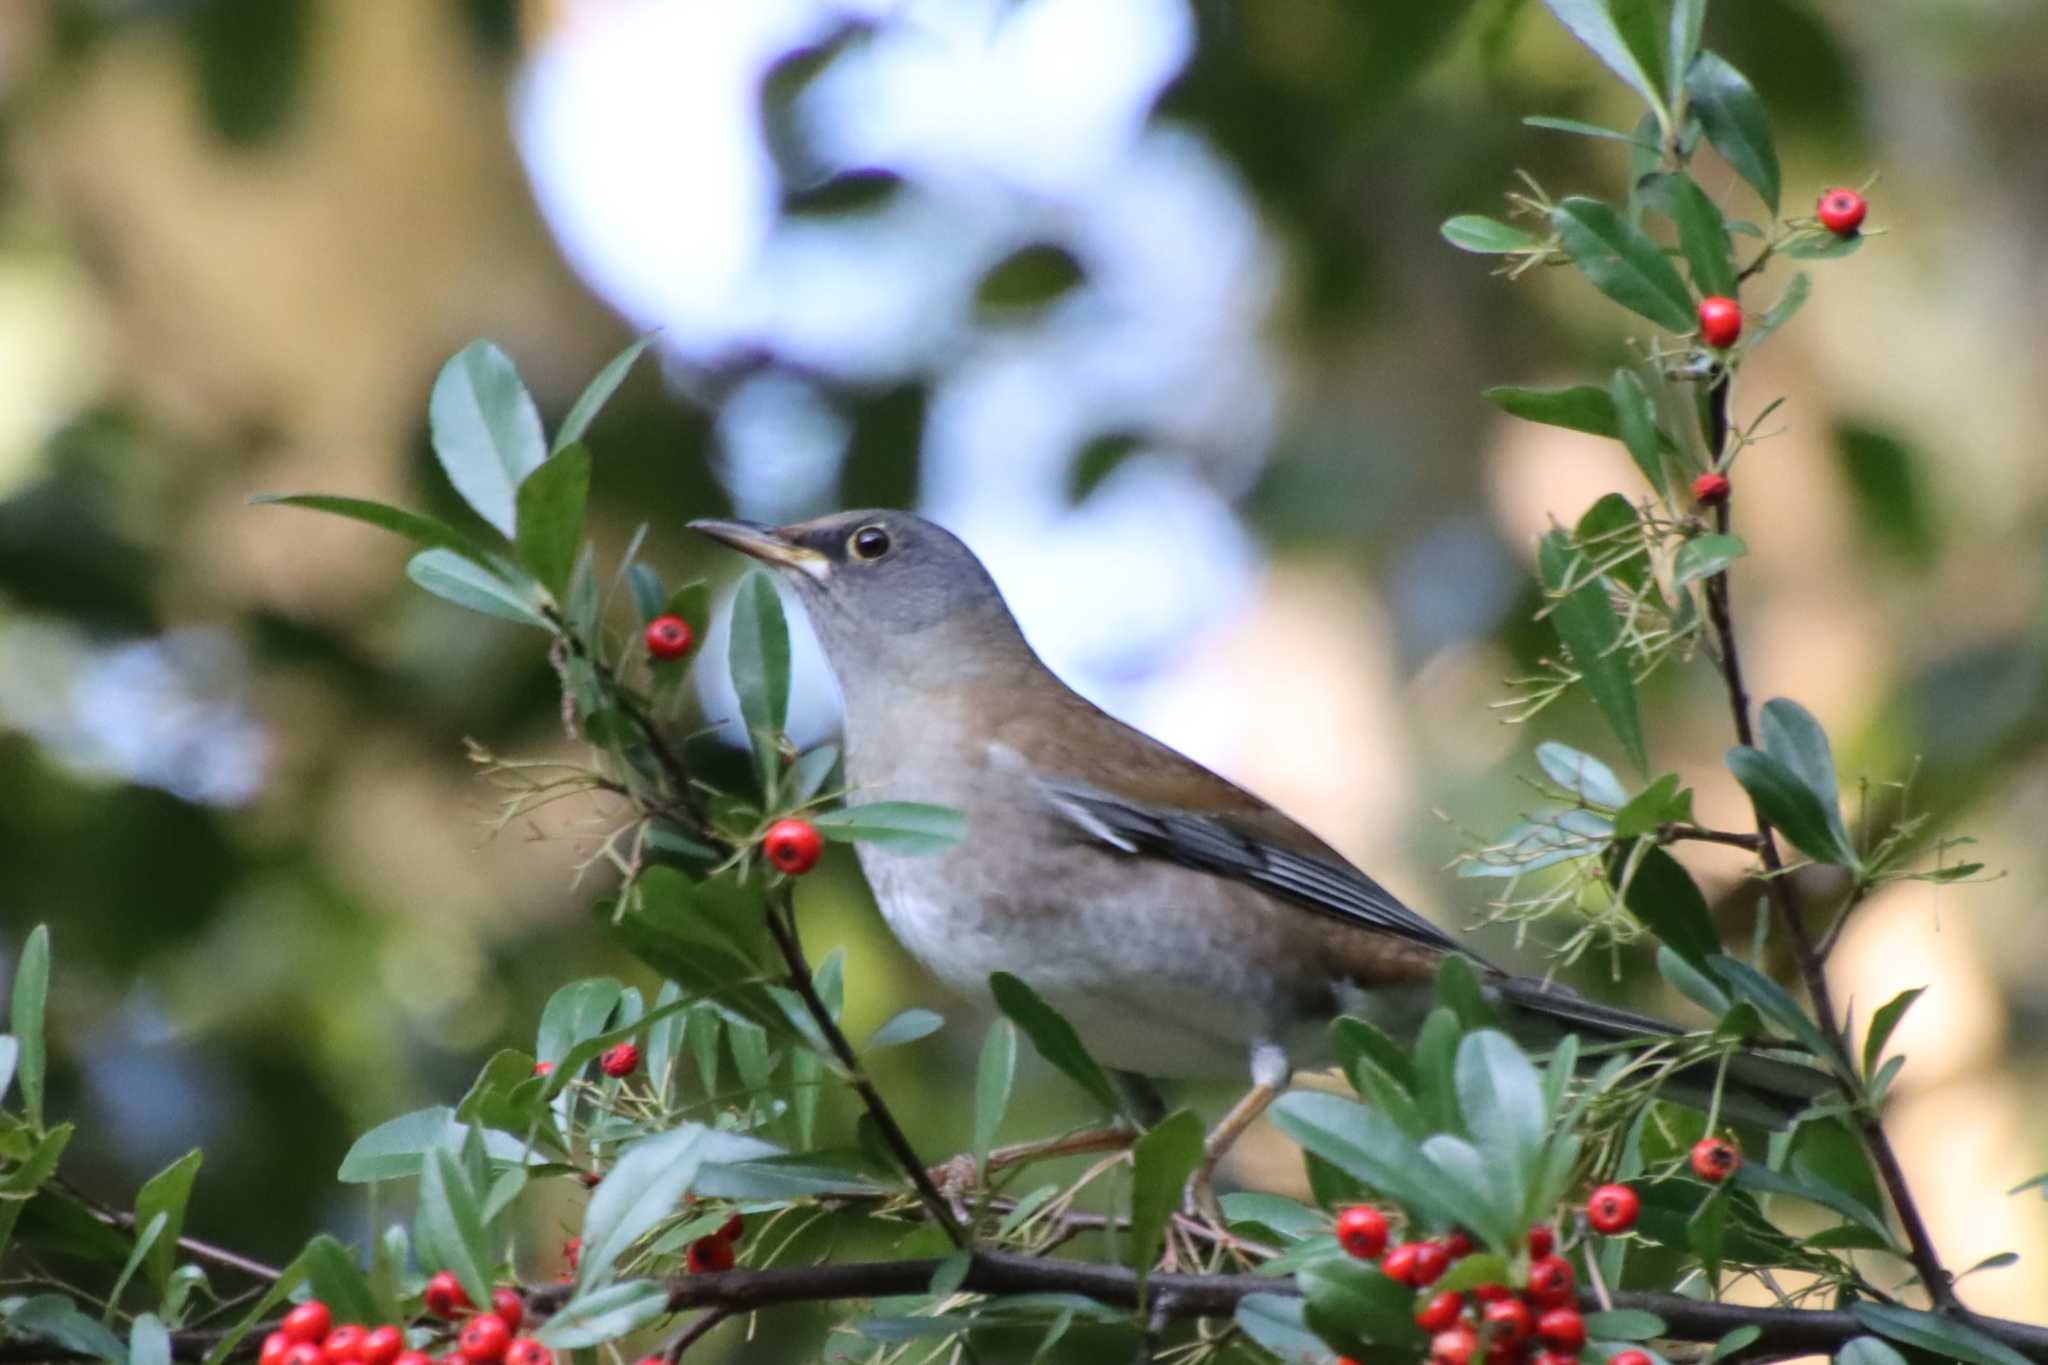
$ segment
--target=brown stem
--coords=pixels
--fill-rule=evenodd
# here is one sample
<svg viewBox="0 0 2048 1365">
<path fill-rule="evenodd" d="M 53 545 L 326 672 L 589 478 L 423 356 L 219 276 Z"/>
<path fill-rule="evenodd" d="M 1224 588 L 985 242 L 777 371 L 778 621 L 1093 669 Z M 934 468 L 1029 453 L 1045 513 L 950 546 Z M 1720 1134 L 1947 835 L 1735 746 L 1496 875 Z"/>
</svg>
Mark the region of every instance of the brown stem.
<svg viewBox="0 0 2048 1365">
<path fill-rule="evenodd" d="M 679 1333 L 662 1354 L 667 1361 L 676 1362 L 695 1344 L 724 1322 L 736 1314 L 734 1310 L 719 1305 L 704 1310 L 684 1329 Z"/>
<path fill-rule="evenodd" d="M 256 1279 L 273 1282 L 281 1277 L 282 1271 L 278 1268 L 219 1246 L 186 1236 L 180 1236 L 176 1241 L 177 1247 L 196 1259 L 234 1270 Z M 59 1188 L 101 1223 L 133 1232 L 137 1226 L 133 1212 L 115 1209 L 93 1198 L 61 1177 L 53 1177 L 49 1183 Z"/>
<path fill-rule="evenodd" d="M 1761 847 L 1762 841 L 1759 835 L 1747 832 L 1719 830 L 1680 822 L 1671 822 L 1660 827 L 1658 833 L 1659 841 L 1665 843 L 1684 841 L 1706 842 L 1727 845 L 1755 851 Z"/>
<path fill-rule="evenodd" d="M 790 985 L 797 992 L 899 1166 L 908 1177 L 931 1216 L 956 1247 L 965 1248 L 969 1239 L 894 1115 L 866 1073 L 850 1043 L 818 993 L 795 926 L 791 892 L 786 884 L 768 910 L 767 923 L 790 975 Z"/>
<path fill-rule="evenodd" d="M 1962 1308 L 1881 1121 L 1863 1093 L 1844 1084 L 1855 1107 L 1856 1121 L 1905 1234 L 1909 1259 L 1935 1306 L 1946 1311 Z M 1765 893 L 1788 934 L 1821 1031 L 1842 1056 L 1844 1074 L 1849 1071 L 1841 1027 L 1825 972 L 1826 953 L 1815 942 L 1804 920 L 1769 822 L 1752 802 L 1757 824 L 1758 852 L 1765 874 L 1762 879 Z M 1728 570 L 1709 577 L 1705 586 L 1709 619 L 1719 646 L 1720 664 L 1738 742 L 1749 747 L 1755 743 L 1750 700 L 1743 675 L 1732 612 Z M 1725 369 L 1717 374 L 1708 391 L 1709 448 L 1717 463 L 1728 437 L 1728 375 Z M 1716 530 L 1727 535 L 1731 522 L 1731 506 L 1725 501 L 1715 509 Z"/>
</svg>

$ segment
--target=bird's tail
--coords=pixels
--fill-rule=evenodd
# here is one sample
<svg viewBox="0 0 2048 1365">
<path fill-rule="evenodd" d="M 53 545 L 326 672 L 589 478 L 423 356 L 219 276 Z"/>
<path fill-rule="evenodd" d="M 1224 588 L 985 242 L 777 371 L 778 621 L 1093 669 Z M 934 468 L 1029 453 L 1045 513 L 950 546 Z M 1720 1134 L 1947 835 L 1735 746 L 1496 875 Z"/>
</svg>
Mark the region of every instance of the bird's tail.
<svg viewBox="0 0 2048 1365">
<path fill-rule="evenodd" d="M 1832 1091 L 1835 1084 L 1826 1072 L 1794 1055 L 1749 1051 L 1728 1057 L 1725 1074 L 1719 1060 L 1682 1068 L 1663 1082 L 1662 1097 L 1704 1109 L 1710 1105 L 1717 1082 L 1722 1086 L 1720 1112 L 1730 1120 L 1781 1129 L 1818 1098 Z M 1542 1045 L 1573 1032 L 1588 1042 L 1650 1041 L 1678 1036 L 1684 1031 L 1665 1021 L 1585 999 L 1563 989 L 1526 978 L 1513 978 L 1497 984 L 1501 999 L 1515 1012 L 1518 1032 L 1527 1043 Z"/>
</svg>

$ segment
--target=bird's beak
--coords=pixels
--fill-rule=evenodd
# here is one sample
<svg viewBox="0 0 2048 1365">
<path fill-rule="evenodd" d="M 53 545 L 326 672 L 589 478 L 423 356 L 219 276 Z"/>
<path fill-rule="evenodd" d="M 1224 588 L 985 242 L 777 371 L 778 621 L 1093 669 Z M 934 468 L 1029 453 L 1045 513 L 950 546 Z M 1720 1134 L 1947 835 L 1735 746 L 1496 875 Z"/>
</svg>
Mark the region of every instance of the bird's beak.
<svg viewBox="0 0 2048 1365">
<path fill-rule="evenodd" d="M 688 522 L 688 528 L 721 542 L 749 556 L 775 567 L 797 570 L 821 582 L 830 574 L 830 561 L 825 555 L 792 541 L 782 530 L 753 523 L 735 520 L 699 519 Z"/>
</svg>

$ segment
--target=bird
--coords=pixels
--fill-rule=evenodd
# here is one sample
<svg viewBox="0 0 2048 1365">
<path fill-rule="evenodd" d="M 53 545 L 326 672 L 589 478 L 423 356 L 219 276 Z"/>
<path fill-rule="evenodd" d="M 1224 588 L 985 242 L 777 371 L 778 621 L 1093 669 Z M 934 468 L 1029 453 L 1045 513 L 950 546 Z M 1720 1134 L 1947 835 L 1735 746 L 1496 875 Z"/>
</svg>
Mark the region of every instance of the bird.
<svg viewBox="0 0 2048 1365">
<path fill-rule="evenodd" d="M 962 541 L 935 523 L 903 510 L 850 510 L 779 528 L 728 519 L 694 519 L 688 527 L 772 568 L 803 606 L 842 694 L 846 801 L 917 801 L 964 812 L 966 837 L 939 855 L 912 855 L 875 843 L 857 844 L 859 863 L 893 935 L 946 987 L 986 1006 L 995 972 L 1016 975 L 1065 1017 L 1099 1063 L 1146 1081 L 1246 1077 L 1251 1086 L 1207 1137 L 1201 1179 L 1289 1084 L 1297 1067 L 1327 1058 L 1329 1024 L 1340 1015 L 1360 1016 L 1394 1036 L 1412 1035 L 1432 1008 L 1434 983 L 1446 956 L 1463 956 L 1515 1036 L 1551 1046 L 1569 1031 L 1597 1043 L 1651 1042 L 1679 1035 L 1677 1026 L 1502 969 L 1402 901 L 1283 811 L 1094 705 L 1062 681 L 1034 652 L 985 566 Z M 1726 1068 L 1722 1113 L 1782 1125 L 1826 1089 L 1825 1073 L 1792 1059 L 1737 1054 Z"/>
</svg>

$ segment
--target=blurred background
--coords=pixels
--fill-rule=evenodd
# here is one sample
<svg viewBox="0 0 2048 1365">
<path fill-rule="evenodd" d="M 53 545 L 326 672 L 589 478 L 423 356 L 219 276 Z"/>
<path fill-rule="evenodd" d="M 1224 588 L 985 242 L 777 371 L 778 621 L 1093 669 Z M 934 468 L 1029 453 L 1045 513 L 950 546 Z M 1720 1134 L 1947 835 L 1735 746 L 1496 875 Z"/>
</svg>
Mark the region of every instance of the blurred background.
<svg viewBox="0 0 2048 1365">
<path fill-rule="evenodd" d="M 1473 923 L 1491 886 L 1446 871 L 1467 830 L 1496 835 L 1532 804 L 1533 734 L 1487 709 L 1549 641 L 1528 625 L 1535 534 L 1636 479 L 1619 445 L 1500 417 L 1481 387 L 1600 380 L 1628 355 L 1629 319 L 1568 271 L 1505 282 L 1436 236 L 1449 213 L 1498 212 L 1517 167 L 1554 189 L 1618 193 L 1626 169 L 1613 146 L 1523 127 L 1529 112 L 1630 124 L 1628 97 L 1533 1 L 1101 0 L 11 0 L 0 30 L 0 952 L 42 920 L 54 926 L 54 1109 L 82 1123 L 66 1171 L 110 1202 L 192 1144 L 207 1148 L 189 1231 L 276 1258 L 320 1226 L 359 1232 L 365 1208 L 330 1176 L 356 1133 L 407 1108 L 454 1100 L 493 1048 L 528 1043 L 546 993 L 576 973 L 637 973 L 587 927 L 598 812 L 568 810 L 491 835 L 496 798 L 463 757 L 464 736 L 521 754 L 562 749 L 551 678 L 533 635 L 458 612 L 403 582 L 404 547 L 368 528 L 244 501 L 255 492 L 335 491 L 453 512 L 425 441 L 426 391 L 447 353 L 485 335 L 512 353 L 553 422 L 608 356 L 648 331 L 660 342 L 594 429 L 600 546 L 614 557 L 640 522 L 668 578 L 736 569 L 679 531 L 690 515 L 789 519 L 854 504 L 916 506 L 980 550 L 1049 661 L 1091 696 L 1285 806 L 1441 921 Z M 1860 1019 L 1903 986 L 1930 987 L 1905 1025 L 1894 1131 L 1950 1263 L 2028 1252 L 1966 1285 L 1977 1308 L 2025 1315 L 2048 1296 L 2048 1203 L 2003 1191 L 2048 1167 L 2048 936 L 2039 927 L 2048 778 L 2047 421 L 2047 10 L 2026 0 L 1723 0 L 1707 38 L 1757 84 L 1778 123 L 1788 212 L 1872 175 L 1874 240 L 1849 261 L 1816 263 L 1813 302 L 1747 367 L 1739 409 L 1790 399 L 1734 474 L 1747 559 L 1735 587 L 1754 689 L 1804 701 L 1835 735 L 1846 781 L 1913 779 L 1913 803 L 2004 876 L 1981 886 L 1887 888 L 1860 911 L 1833 968 Z M 844 857 L 804 885 L 811 943 L 847 946 L 855 1036 L 910 1002 L 946 1008 L 954 1027 L 879 1064 L 935 1156 L 968 1132 L 962 1096 L 981 1028 L 896 951 Z M 1646 695 L 1654 761 L 1697 782 L 1704 821 L 1744 818 L 1718 760 L 1731 737 L 1710 669 L 1667 671 Z M 1575 967 L 1579 986 L 1682 1015 L 1639 951 Z M 1737 860 L 1687 852 L 1735 932 L 1750 922 Z M 1622 765 L 1588 705 L 1570 700 L 1539 727 Z M 831 733 L 833 693 L 811 658 L 798 695 L 800 739 Z M 1247 1147 L 1237 1178 L 1290 1188 L 1299 1164 L 1277 1140 Z M 1070 1097 L 1036 1073 L 1020 1128 L 1058 1122 Z M 1544 925 L 1499 952 L 1541 966 Z M 1706 160 L 1708 188 L 1745 203 L 1734 175 Z M 732 1334 L 732 1360 L 785 1356 Z"/>
</svg>

